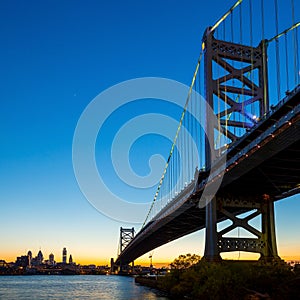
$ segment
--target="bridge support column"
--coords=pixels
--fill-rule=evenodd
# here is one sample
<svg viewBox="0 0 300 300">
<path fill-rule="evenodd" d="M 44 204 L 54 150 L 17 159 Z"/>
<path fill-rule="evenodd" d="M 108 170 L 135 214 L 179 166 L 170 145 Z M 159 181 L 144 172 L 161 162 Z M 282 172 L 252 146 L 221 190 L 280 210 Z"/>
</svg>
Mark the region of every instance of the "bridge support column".
<svg viewBox="0 0 300 300">
<path fill-rule="evenodd" d="M 215 197 L 212 198 L 210 202 L 206 205 L 206 227 L 205 248 L 204 259 L 208 261 L 214 262 L 215 261 L 221 261 L 220 252 L 219 254 L 218 246 L 217 223 L 217 202 Z"/>
<path fill-rule="evenodd" d="M 265 244 L 265 248 L 261 256 L 260 260 L 269 261 L 275 260 L 279 259 L 277 248 L 276 238 L 275 225 L 274 207 L 274 203 L 267 194 L 263 196 L 263 201 L 261 205 L 262 221 L 262 239 Z"/>
</svg>

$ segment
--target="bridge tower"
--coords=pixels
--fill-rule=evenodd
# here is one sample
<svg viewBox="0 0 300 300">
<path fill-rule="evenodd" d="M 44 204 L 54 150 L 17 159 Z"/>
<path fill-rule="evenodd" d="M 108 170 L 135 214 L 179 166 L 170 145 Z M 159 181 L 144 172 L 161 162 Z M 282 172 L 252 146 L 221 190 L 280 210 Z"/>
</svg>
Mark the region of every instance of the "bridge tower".
<svg viewBox="0 0 300 300">
<path fill-rule="evenodd" d="M 260 118 L 267 114 L 269 110 L 267 70 L 267 60 L 266 41 L 262 41 L 258 47 L 254 47 L 242 45 L 216 39 L 212 30 L 208 28 L 203 37 L 203 43 L 205 66 L 205 98 L 207 103 L 215 113 L 217 124 L 212 122 L 212 120 L 206 120 L 206 162 L 208 169 L 214 160 L 224 152 L 229 143 L 234 142 L 241 136 L 236 133 L 236 128 L 241 132 L 245 132 L 256 124 Z M 216 140 L 223 136 L 227 142 L 225 146 L 216 149 Z M 253 112 L 253 105 L 260 107 Z M 233 121 L 230 115 L 236 115 Z"/>
<path fill-rule="evenodd" d="M 135 232 L 134 227 L 130 228 L 126 228 L 120 227 L 120 236 L 119 247 L 119 251 L 118 256 L 124 250 L 134 237 Z M 127 265 L 122 265 L 122 262 L 120 262 L 120 270 L 121 274 L 123 272 L 128 273 L 129 266 L 126 264 Z M 134 268 L 134 262 L 132 262 L 132 271 Z"/>
<path fill-rule="evenodd" d="M 206 167 L 208 171 L 212 168 L 215 160 L 222 155 L 226 155 L 225 151 L 230 143 L 234 143 L 241 135 L 237 136 L 236 132 L 245 133 L 256 124 L 259 119 L 269 112 L 267 65 L 266 41 L 262 41 L 257 47 L 242 45 L 216 39 L 212 29 L 208 27 L 203 37 L 203 45 L 205 65 L 205 94 L 207 103 L 216 114 L 217 124 L 206 118 L 206 132 L 207 136 L 205 141 Z M 242 198 L 236 195 L 228 198 L 221 197 L 217 195 L 206 205 L 206 235 L 204 259 L 211 261 L 221 261 L 220 252 L 239 251 L 255 252 L 261 254 L 261 259 L 272 260 L 278 258 L 276 243 L 274 212 L 274 204 L 268 195 L 261 195 L 261 199 Z M 242 228 L 255 235 L 257 238 L 226 238 L 222 236 L 238 227 Z M 219 232 L 217 230 L 217 216 L 221 216 L 232 221 L 232 225 Z M 230 213 L 230 207 L 240 208 L 241 213 L 253 209 L 256 211 L 243 219 Z M 248 221 L 261 214 L 261 231 L 251 226 Z M 215 141 L 222 135 L 227 143 L 217 148 Z M 233 120 L 229 117 L 234 114 L 238 116 Z M 254 115 L 252 106 L 257 106 Z"/>
<path fill-rule="evenodd" d="M 135 234 L 134 227 L 130 228 L 126 228 L 120 227 L 120 234 L 119 251 L 119 255 L 122 252 L 134 237 L 134 232 Z"/>
</svg>

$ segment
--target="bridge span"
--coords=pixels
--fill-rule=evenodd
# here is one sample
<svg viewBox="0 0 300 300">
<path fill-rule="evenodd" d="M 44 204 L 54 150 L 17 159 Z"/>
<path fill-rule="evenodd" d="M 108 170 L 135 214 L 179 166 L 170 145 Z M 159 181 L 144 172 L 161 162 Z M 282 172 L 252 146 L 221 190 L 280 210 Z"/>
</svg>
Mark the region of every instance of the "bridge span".
<svg viewBox="0 0 300 300">
<path fill-rule="evenodd" d="M 300 188 L 300 112 L 300 86 L 294 92 L 289 95 L 260 122 L 257 127 L 247 134 L 228 149 L 225 173 L 219 190 L 216 195 L 217 205 L 225 207 L 226 203 L 231 204 L 228 212 L 234 216 L 253 210 L 259 210 L 266 201 L 276 201 L 298 193 Z M 128 245 L 116 260 L 116 264 L 128 264 L 144 254 L 164 244 L 206 227 L 206 208 L 199 208 L 199 200 L 208 179 L 207 173 L 199 174 L 198 182 L 192 181 L 189 186 L 191 191 L 186 190 L 162 209 L 160 213 L 143 228 Z M 217 223 L 228 218 L 221 208 L 216 215 Z M 245 245 L 238 245 L 230 249 L 234 251 L 244 250 Z M 221 251 L 223 246 L 219 245 Z"/>
<path fill-rule="evenodd" d="M 212 109 L 216 122 L 205 113 L 206 137 L 201 141 L 204 146 L 205 166 L 198 171 L 199 162 L 196 166 L 190 156 L 192 152 L 188 150 L 184 156 L 186 165 L 191 162 L 194 175 L 186 177 L 179 189 L 173 194 L 175 179 L 168 180 L 166 190 L 171 196 L 158 212 L 149 219 L 135 236 L 132 230 L 132 238 L 120 252 L 115 264 L 120 266 L 129 264 L 142 255 L 169 242 L 201 229 L 205 229 L 205 249 L 204 258 L 209 261 L 221 261 L 221 252 L 242 251 L 259 253 L 262 260 L 278 260 L 275 227 L 274 202 L 299 193 L 300 189 L 300 119 L 299 50 L 298 39 L 294 38 L 293 67 L 291 64 L 286 50 L 285 61 L 286 76 L 283 80 L 279 62 L 279 38 L 284 36 L 287 50 L 287 35 L 294 33 L 295 38 L 300 22 L 292 24 L 292 26 L 268 40 L 264 39 L 254 48 L 251 35 L 251 46 L 217 39 L 217 29 L 242 1 L 240 0 L 213 26 L 208 28 L 203 37 L 202 51 L 194 75 L 186 104 L 167 164 L 152 204 L 150 212 L 159 195 L 163 181 L 167 176 L 167 171 L 172 174 L 178 173 L 177 157 L 172 156 L 174 148 L 180 143 L 179 130 L 184 121 L 185 114 L 200 68 L 202 53 L 204 57 L 204 88 L 206 105 Z M 225 235 L 237 228 L 244 228 L 252 237 L 229 237 Z M 275 60 L 276 70 L 275 74 L 269 70 L 271 58 L 270 45 L 275 40 Z M 261 229 L 256 228 L 248 223 L 257 216 L 261 217 Z M 221 230 L 217 231 L 217 223 L 229 219 L 232 224 Z M 289 69 L 294 73 L 293 88 L 290 83 Z M 283 85 L 287 85 L 285 95 L 281 93 Z M 187 149 L 189 145 L 183 137 L 182 142 Z M 183 126 L 194 123 L 190 121 Z M 217 146 L 219 140 L 224 141 Z"/>
</svg>

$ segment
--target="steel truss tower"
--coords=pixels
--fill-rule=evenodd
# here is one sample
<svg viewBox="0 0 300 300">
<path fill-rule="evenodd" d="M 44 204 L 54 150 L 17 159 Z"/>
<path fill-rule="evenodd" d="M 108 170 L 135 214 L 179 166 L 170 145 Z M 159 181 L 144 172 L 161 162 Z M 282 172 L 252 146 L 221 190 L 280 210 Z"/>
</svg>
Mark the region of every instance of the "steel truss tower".
<svg viewBox="0 0 300 300">
<path fill-rule="evenodd" d="M 245 132 L 269 111 L 267 72 L 267 65 L 266 42 L 262 41 L 257 48 L 218 40 L 214 38 L 214 32 L 208 27 L 203 37 L 203 44 L 205 64 L 205 93 L 207 105 L 211 107 L 217 118 L 218 124 L 213 123 L 211 119 L 206 118 L 206 162 L 207 170 L 210 170 L 214 162 L 224 151 L 228 145 L 216 149 L 215 142 L 217 135 L 223 135 L 231 143 L 235 142 L 239 137 L 234 133 L 242 128 Z M 274 208 L 274 201 L 267 195 L 262 195 L 259 201 L 252 199 L 229 199 L 221 198 L 217 195 L 206 205 L 206 235 L 204 259 L 211 261 L 221 261 L 220 252 L 241 251 L 260 253 L 261 259 L 268 260 L 279 259 L 277 252 L 275 229 Z M 240 238 L 224 237 L 225 234 L 239 227 L 244 229 L 256 237 L 250 238 Z M 217 232 L 217 221 L 220 217 L 223 220 L 231 220 L 232 224 L 221 231 Z M 242 218 L 229 212 L 231 207 L 240 208 L 240 212 L 252 211 L 247 217 Z M 254 228 L 248 222 L 261 214 L 261 230 Z M 254 104 L 257 111 L 255 115 L 250 110 Z M 240 116 L 234 120 L 229 119 L 232 114 Z M 248 76 L 252 71 L 255 75 Z"/>
<path fill-rule="evenodd" d="M 120 232 L 119 251 L 119 255 L 124 250 L 134 237 L 135 232 L 134 227 L 130 228 L 126 228 L 120 227 Z M 127 265 L 122 265 L 122 261 L 120 264 L 120 273 L 128 273 L 129 266 L 126 264 Z M 132 270 L 134 267 L 134 262 L 132 262 Z"/>
</svg>

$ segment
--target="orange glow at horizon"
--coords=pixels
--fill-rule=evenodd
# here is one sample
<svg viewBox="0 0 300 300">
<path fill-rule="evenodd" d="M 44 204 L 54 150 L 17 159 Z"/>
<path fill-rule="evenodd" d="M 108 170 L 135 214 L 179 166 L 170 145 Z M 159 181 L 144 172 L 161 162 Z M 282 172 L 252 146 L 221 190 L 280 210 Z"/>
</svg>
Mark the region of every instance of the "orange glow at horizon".
<svg viewBox="0 0 300 300">
<path fill-rule="evenodd" d="M 92 264 L 98 266 L 110 265 L 110 258 L 104 258 L 84 256 L 80 256 L 76 258 L 74 256 L 74 260 L 77 264 L 84 265 L 88 265 Z M 222 253 L 221 255 L 223 259 L 242 260 L 256 260 L 259 258 L 259 254 L 254 253 L 240 252 L 231 252 L 227 253 Z M 158 258 L 153 257 L 153 265 L 157 267 L 168 267 L 177 256 L 168 259 L 157 257 Z M 282 253 L 281 255 L 279 254 L 280 258 L 286 261 L 300 261 L 300 254 L 292 253 Z M 1 253 L 0 260 L 4 260 L 7 262 L 15 262 L 17 257 L 26 254 L 26 253 L 7 254 Z M 135 265 L 147 266 L 151 265 L 149 259 L 142 257 L 135 260 Z M 58 262 L 62 261 L 59 255 L 55 255 L 55 260 Z M 48 259 L 48 256 L 44 256 L 44 259 Z M 33 253 L 33 257 L 37 254 Z M 187 254 L 186 252 L 181 254 Z"/>
</svg>

